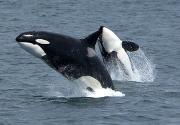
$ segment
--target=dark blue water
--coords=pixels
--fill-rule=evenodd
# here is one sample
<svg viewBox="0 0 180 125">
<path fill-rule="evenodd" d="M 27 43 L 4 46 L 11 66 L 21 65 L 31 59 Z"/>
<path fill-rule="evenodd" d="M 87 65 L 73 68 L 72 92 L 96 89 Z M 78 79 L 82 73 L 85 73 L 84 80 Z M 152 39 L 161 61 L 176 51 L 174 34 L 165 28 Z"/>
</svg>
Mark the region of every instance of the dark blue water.
<svg viewBox="0 0 180 125">
<path fill-rule="evenodd" d="M 65 0 L 0 0 L 0 124 L 5 125 L 66 125 L 70 124 L 77 125 L 90 125 L 94 124 L 101 125 L 178 125 L 180 124 L 180 44 L 180 1 L 176 0 L 153 0 L 149 1 L 135 0 L 113 0 L 109 1 L 99 0 L 77 0 L 75 1 Z M 154 82 L 140 82 L 114 81 L 115 87 L 120 91 L 126 94 L 124 97 L 85 98 L 62 98 L 49 95 L 49 86 L 58 85 L 58 87 L 63 88 L 64 84 L 58 73 L 54 71 L 47 66 L 43 62 L 27 53 L 16 44 L 15 37 L 22 32 L 32 30 L 43 30 L 66 34 L 79 38 L 84 37 L 98 29 L 100 25 L 105 25 L 114 31 L 122 39 L 134 40 L 139 44 L 146 55 L 157 66 L 154 73 L 155 77 Z"/>
</svg>

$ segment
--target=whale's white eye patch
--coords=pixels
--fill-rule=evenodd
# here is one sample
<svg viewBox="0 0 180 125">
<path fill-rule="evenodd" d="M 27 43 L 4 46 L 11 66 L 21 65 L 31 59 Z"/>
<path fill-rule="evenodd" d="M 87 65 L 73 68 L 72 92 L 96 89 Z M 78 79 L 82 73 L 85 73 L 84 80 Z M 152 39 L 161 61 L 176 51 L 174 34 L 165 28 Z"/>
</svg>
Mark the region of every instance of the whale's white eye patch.
<svg viewBox="0 0 180 125">
<path fill-rule="evenodd" d="M 23 36 L 27 37 L 32 37 L 34 35 L 28 34 Z"/>
<path fill-rule="evenodd" d="M 37 43 L 44 44 L 50 44 L 50 42 L 46 40 L 42 39 L 37 39 L 35 40 Z"/>
</svg>

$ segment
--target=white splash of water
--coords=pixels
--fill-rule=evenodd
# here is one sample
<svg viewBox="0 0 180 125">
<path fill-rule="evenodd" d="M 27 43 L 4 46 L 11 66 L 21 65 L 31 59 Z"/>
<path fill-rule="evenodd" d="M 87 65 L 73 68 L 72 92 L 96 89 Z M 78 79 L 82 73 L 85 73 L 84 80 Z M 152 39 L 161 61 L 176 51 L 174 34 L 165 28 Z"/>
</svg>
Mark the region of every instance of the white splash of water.
<svg viewBox="0 0 180 125">
<path fill-rule="evenodd" d="M 107 68 L 110 73 L 111 76 L 113 80 L 125 81 L 129 81 L 144 82 L 153 82 L 155 77 L 154 68 L 155 70 L 155 65 L 145 56 L 144 52 L 140 49 L 138 51 L 134 52 L 128 52 L 128 54 L 130 58 L 132 65 L 133 69 L 133 73 L 134 72 L 132 77 L 131 80 L 125 72 L 124 72 L 123 68 L 119 62 L 117 61 L 119 60 L 114 60 L 111 62 L 107 64 Z"/>
<path fill-rule="evenodd" d="M 67 98 L 84 97 L 98 98 L 103 97 L 121 97 L 126 95 L 122 93 L 122 92 L 110 89 L 111 88 L 107 88 L 97 87 L 93 88 L 94 91 L 92 92 L 86 89 L 87 88 L 86 84 L 83 83 L 85 82 L 81 82 L 77 81 L 72 82 L 68 80 L 63 80 L 63 82 L 64 83 L 57 85 L 59 84 L 52 84 L 48 86 L 49 90 L 47 94 L 49 95 L 47 96 L 54 97 L 63 97 Z M 62 84 L 63 84 L 63 88 L 62 85 Z"/>
<path fill-rule="evenodd" d="M 109 96 L 113 97 L 111 96 L 116 97 L 121 97 L 125 96 L 125 94 L 119 91 L 116 91 L 109 88 L 98 88 L 100 89 L 95 89 L 94 92 L 85 91 L 87 92 L 87 97 L 99 98 L 102 97 L 111 97 Z"/>
<path fill-rule="evenodd" d="M 139 76 L 140 77 L 139 82 L 153 82 L 155 78 L 155 64 L 152 63 L 150 59 L 148 59 L 144 53 L 140 48 L 139 50 L 133 53 L 129 53 L 130 58 L 132 62 L 132 64 L 135 68 L 135 73 L 134 71 L 135 75 L 137 72 Z"/>
</svg>

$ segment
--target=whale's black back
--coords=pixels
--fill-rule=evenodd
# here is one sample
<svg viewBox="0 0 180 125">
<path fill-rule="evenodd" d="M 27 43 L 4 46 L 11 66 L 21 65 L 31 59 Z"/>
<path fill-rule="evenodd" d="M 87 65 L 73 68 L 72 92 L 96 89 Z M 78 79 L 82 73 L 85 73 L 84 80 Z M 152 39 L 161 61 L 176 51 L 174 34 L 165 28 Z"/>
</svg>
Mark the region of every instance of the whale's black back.
<svg viewBox="0 0 180 125">
<path fill-rule="evenodd" d="M 43 39 L 44 39 L 50 42 L 50 44 L 39 45 L 44 49 L 47 55 L 43 57 L 50 66 L 54 68 L 59 72 L 63 74 L 66 78 L 71 79 L 77 79 L 83 76 L 90 76 L 96 79 L 101 83 L 102 87 L 107 88 L 107 87 L 112 88 L 114 88 L 113 85 L 111 78 L 103 63 L 101 61 L 96 54 L 94 49 L 93 48 L 89 43 L 89 39 L 76 39 L 68 36 L 46 32 L 39 32 L 37 37 Z"/>
</svg>

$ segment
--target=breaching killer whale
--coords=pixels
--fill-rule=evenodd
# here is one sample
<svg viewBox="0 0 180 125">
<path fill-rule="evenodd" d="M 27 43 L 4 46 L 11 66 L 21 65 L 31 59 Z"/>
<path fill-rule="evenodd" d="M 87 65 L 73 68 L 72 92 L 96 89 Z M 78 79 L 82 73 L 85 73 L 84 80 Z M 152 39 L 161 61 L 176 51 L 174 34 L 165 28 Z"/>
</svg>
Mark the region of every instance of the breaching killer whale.
<svg viewBox="0 0 180 125">
<path fill-rule="evenodd" d="M 84 39 L 79 39 L 73 38 L 69 36 L 49 32 L 39 31 L 29 31 L 31 32 L 26 32 L 22 33 L 18 36 L 17 36 L 16 40 L 20 45 L 23 48 L 28 52 L 44 61 L 51 67 L 60 73 L 65 77 L 70 80 L 74 80 L 83 78 L 83 80 L 86 79 L 92 79 L 92 81 L 98 81 L 99 84 L 104 88 L 109 88 L 114 89 L 113 83 L 111 78 L 105 66 L 101 60 L 100 60 L 96 54 L 95 49 L 95 45 L 97 40 L 100 35 L 101 31 L 98 31 L 90 35 Z M 91 86 L 87 86 L 88 91 L 93 91 L 93 88 Z"/>
<path fill-rule="evenodd" d="M 133 70 L 131 62 L 129 57 L 127 53 L 127 51 L 131 52 L 136 51 L 140 48 L 139 47 L 136 43 L 128 41 L 122 41 L 109 29 L 103 26 L 102 25 L 99 29 L 100 35 L 98 41 L 98 45 L 100 49 L 101 54 L 103 58 L 103 61 L 106 65 L 114 59 L 122 64 L 122 67 L 127 75 L 128 75 L 130 79 L 133 79 Z"/>
</svg>

